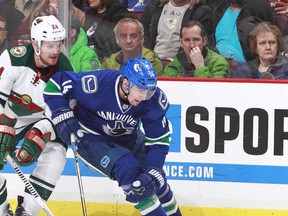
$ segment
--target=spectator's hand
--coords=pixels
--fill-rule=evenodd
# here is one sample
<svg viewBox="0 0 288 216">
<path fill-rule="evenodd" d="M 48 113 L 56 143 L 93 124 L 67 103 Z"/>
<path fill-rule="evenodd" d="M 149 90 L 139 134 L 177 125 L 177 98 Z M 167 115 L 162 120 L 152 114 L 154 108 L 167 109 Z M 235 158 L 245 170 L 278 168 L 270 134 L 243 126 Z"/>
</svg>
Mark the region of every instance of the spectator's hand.
<svg viewBox="0 0 288 216">
<path fill-rule="evenodd" d="M 288 2 L 284 3 L 286 2 L 277 2 L 275 6 L 275 12 L 278 14 L 284 14 L 288 15 Z"/>
<path fill-rule="evenodd" d="M 191 61 L 195 67 L 196 68 L 200 68 L 205 66 L 204 64 L 204 60 L 201 49 L 197 46 L 193 48 L 192 48 L 190 52 L 190 57 Z"/>
</svg>

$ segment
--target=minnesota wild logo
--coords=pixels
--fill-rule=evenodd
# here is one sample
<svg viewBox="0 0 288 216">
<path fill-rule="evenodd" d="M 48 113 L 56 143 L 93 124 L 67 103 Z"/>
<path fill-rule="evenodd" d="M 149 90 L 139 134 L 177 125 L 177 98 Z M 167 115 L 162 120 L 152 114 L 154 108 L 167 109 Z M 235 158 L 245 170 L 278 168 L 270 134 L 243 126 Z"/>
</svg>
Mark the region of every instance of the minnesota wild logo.
<svg viewBox="0 0 288 216">
<path fill-rule="evenodd" d="M 10 52 L 13 56 L 18 57 L 22 57 L 26 54 L 27 50 L 25 46 L 17 46 L 19 47 L 15 47 L 11 48 Z"/>
<path fill-rule="evenodd" d="M 31 98 L 30 96 L 25 94 L 23 95 L 21 95 L 15 92 L 11 92 L 11 94 L 8 99 L 8 105 L 11 110 L 20 117 L 22 116 L 26 116 L 31 115 L 35 113 L 42 112 L 44 109 L 38 106 L 34 103 L 33 103 Z"/>
</svg>

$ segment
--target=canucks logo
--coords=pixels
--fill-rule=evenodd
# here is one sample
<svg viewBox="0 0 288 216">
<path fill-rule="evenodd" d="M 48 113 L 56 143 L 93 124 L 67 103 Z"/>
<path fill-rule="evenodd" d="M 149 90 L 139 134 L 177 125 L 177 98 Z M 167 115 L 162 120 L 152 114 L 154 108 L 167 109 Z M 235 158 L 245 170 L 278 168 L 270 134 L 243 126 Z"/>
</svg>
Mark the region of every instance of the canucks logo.
<svg viewBox="0 0 288 216">
<path fill-rule="evenodd" d="M 161 91 L 160 90 L 160 95 L 158 99 L 159 104 L 163 110 L 166 110 L 168 106 L 169 102 L 168 104 L 168 100 L 165 94 Z"/>
<path fill-rule="evenodd" d="M 33 103 L 31 97 L 28 95 L 21 95 L 14 92 L 11 92 L 11 94 L 8 99 L 8 105 L 11 110 L 18 116 L 26 116 L 31 115 L 35 113 L 42 112 L 44 109 L 40 107 Z"/>
<path fill-rule="evenodd" d="M 134 127 L 124 127 L 123 122 L 119 121 L 116 121 L 114 127 L 112 128 L 107 124 L 108 125 L 103 125 L 103 130 L 107 135 L 114 136 L 118 136 L 132 134 L 134 129 Z"/>
<path fill-rule="evenodd" d="M 105 168 L 109 165 L 110 161 L 110 159 L 106 154 L 101 160 L 100 162 L 101 166 Z"/>
</svg>

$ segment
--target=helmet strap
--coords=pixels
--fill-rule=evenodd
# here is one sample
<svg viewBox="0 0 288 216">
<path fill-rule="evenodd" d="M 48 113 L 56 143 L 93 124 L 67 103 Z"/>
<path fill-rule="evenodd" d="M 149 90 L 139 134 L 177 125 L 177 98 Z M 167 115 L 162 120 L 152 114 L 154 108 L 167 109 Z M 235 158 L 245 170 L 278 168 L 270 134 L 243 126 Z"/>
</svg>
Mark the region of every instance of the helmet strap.
<svg viewBox="0 0 288 216">
<path fill-rule="evenodd" d="M 120 85 L 121 90 L 124 94 L 124 101 L 127 102 L 128 102 L 128 101 L 129 89 L 127 94 L 123 88 L 123 80 L 119 83 Z"/>
</svg>

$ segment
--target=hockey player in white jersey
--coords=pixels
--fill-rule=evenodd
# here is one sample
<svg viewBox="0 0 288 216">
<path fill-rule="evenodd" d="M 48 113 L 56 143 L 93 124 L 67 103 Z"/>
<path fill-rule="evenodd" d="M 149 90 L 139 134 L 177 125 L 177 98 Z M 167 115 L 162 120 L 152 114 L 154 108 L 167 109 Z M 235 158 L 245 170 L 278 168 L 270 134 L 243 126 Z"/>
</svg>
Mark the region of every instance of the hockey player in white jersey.
<svg viewBox="0 0 288 216">
<path fill-rule="evenodd" d="M 87 165 L 96 168 L 109 177 L 117 181 L 126 195 L 126 200 L 135 203 L 135 207 L 142 215 L 153 216 L 164 216 L 168 215 L 179 216 L 181 213 L 173 193 L 167 182 L 163 169 L 164 162 L 169 149 L 169 140 L 170 134 L 169 125 L 166 115 L 169 104 L 168 100 L 163 91 L 157 87 L 157 78 L 155 70 L 149 61 L 144 58 L 128 60 L 123 67 L 122 71 L 112 70 L 102 70 L 77 74 L 63 71 L 54 75 L 47 84 L 44 91 L 44 98 L 51 111 L 51 117 L 59 136 L 65 143 L 70 143 L 70 133 L 74 134 L 78 140 L 78 152 L 80 156 Z M 140 139 L 139 127 L 140 121 L 145 132 L 145 139 Z M 70 100 L 76 101 L 76 106 L 71 110 Z"/>
<path fill-rule="evenodd" d="M 48 119 L 42 118 L 46 106 L 43 96 L 43 91 L 49 78 L 55 73 L 60 70 L 73 70 L 67 57 L 61 53 L 63 42 L 66 36 L 65 30 L 56 17 L 52 16 L 37 17 L 32 23 L 31 32 L 31 39 L 32 43 L 18 47 L 14 47 L 3 52 L 0 58 L 0 155 L 1 171 L 5 162 L 5 152 L 8 152 L 16 161 L 20 166 L 28 166 L 37 161 L 36 167 L 30 177 L 30 181 L 44 201 L 48 199 L 52 192 L 63 170 L 66 160 L 66 146 L 59 138 L 57 139 L 52 124 Z M 33 197 L 26 188 L 24 195 L 24 202 L 22 196 L 18 196 L 18 206 L 14 216 L 37 216 L 41 208 Z M 6 179 L 0 173 L 0 216 L 12 216 L 13 214 L 7 200 L 7 196 Z M 20 148 L 14 152 L 16 144 L 23 138 L 23 142 Z"/>
</svg>

